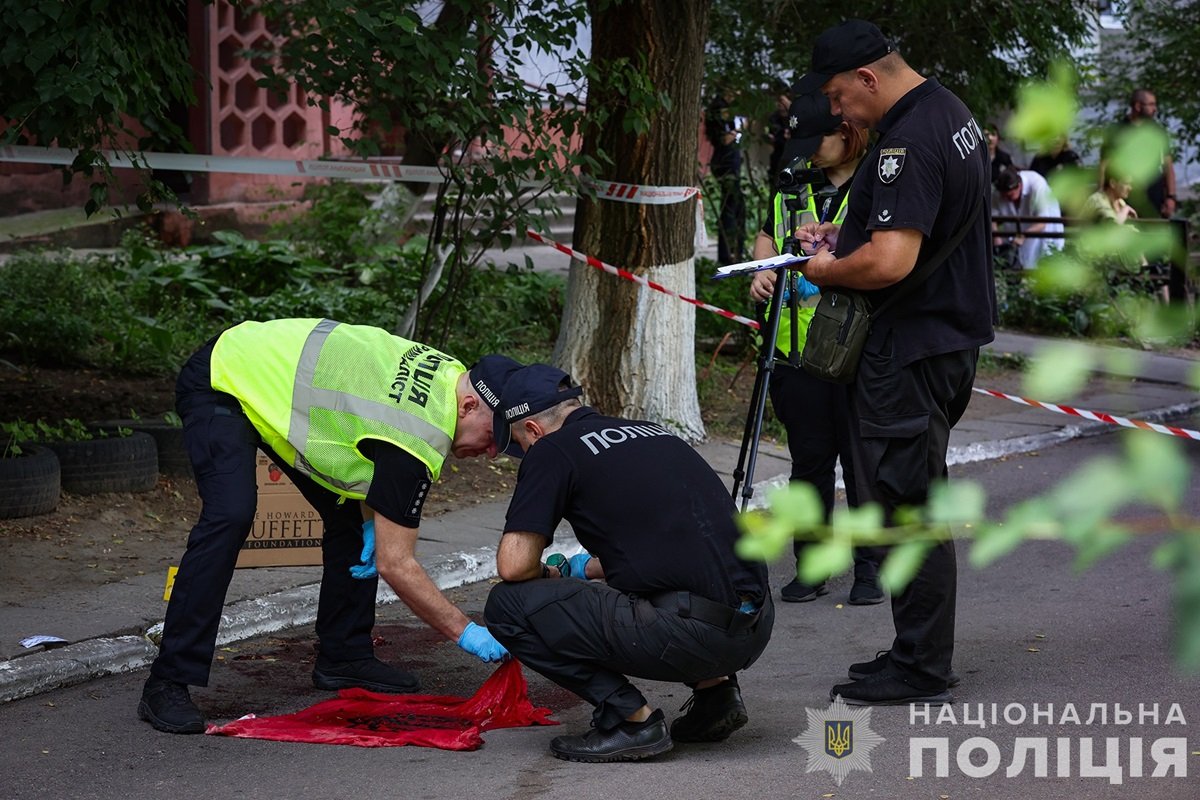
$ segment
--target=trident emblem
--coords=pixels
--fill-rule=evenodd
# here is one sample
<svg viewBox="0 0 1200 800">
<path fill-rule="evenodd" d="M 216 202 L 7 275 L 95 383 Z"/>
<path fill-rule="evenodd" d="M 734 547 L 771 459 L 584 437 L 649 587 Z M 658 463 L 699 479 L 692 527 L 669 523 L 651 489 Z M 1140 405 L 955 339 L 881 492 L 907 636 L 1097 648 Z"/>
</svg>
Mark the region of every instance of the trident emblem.
<svg viewBox="0 0 1200 800">
<path fill-rule="evenodd" d="M 826 744 L 825 751 L 828 755 L 839 759 L 853 753 L 853 721 L 825 721 Z"/>
</svg>

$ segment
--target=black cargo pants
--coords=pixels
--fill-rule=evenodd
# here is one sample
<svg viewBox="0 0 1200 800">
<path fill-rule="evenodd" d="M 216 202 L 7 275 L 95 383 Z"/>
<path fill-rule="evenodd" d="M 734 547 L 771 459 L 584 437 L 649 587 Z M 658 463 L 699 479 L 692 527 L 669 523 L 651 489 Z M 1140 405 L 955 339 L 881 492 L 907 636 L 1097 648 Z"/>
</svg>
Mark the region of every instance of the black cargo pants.
<svg viewBox="0 0 1200 800">
<path fill-rule="evenodd" d="M 899 367 L 892 358 L 890 335 L 879 352 L 864 349 L 857 376 L 851 387 L 851 427 L 855 480 L 859 502 L 880 502 L 890 522 L 891 512 L 903 505 L 924 506 L 932 481 L 948 477 L 946 459 L 950 431 L 965 411 L 971 397 L 979 349 L 956 351 L 923 359 Z M 946 687 L 953 655 L 957 576 L 955 546 L 949 539 L 931 549 L 911 583 L 891 600 L 896 635 L 889 655 L 892 665 L 919 687 L 940 690 Z"/>
<path fill-rule="evenodd" d="M 265 446 L 233 396 L 212 389 L 210 363 L 214 340 L 192 356 L 182 369 L 177 384 L 177 410 L 183 421 L 185 442 L 193 467 L 202 506 L 198 522 L 192 528 L 167 608 L 160 651 L 150 670 L 154 676 L 191 685 L 207 686 L 222 611 L 240 549 L 251 529 L 257 505 L 256 452 L 261 447 L 295 484 L 324 520 L 323 572 L 315 626 L 321 653 L 337 662 L 372 656 L 371 634 L 375 617 L 376 579 L 360 580 L 352 577 L 348 569 L 359 562 L 362 545 L 362 514 L 358 501 L 337 502 L 339 497 L 296 471 Z"/>
<path fill-rule="evenodd" d="M 768 643 L 775 613 L 768 594 L 758 615 L 734 614 L 741 618 L 724 627 L 680 614 L 671 592 L 655 600 L 624 593 L 603 583 L 568 579 L 544 579 L 495 585 L 488 598 L 484 614 L 489 631 L 522 663 L 594 705 L 594 726 L 609 731 L 647 703 L 645 697 L 625 676 L 688 684 L 732 674 L 753 665 Z"/>
</svg>

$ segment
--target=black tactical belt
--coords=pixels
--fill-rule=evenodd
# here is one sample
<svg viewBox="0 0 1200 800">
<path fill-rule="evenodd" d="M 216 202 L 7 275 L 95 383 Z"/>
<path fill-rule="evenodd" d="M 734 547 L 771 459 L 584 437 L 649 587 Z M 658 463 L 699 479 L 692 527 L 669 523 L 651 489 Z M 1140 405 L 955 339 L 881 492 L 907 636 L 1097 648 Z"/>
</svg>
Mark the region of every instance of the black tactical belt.
<svg viewBox="0 0 1200 800">
<path fill-rule="evenodd" d="M 729 633 L 736 633 L 751 628 L 757 622 L 760 611 L 756 610 L 752 613 L 746 613 L 687 591 L 666 591 L 643 597 L 655 607 L 676 612 L 679 617 L 693 619 L 713 625 Z"/>
</svg>

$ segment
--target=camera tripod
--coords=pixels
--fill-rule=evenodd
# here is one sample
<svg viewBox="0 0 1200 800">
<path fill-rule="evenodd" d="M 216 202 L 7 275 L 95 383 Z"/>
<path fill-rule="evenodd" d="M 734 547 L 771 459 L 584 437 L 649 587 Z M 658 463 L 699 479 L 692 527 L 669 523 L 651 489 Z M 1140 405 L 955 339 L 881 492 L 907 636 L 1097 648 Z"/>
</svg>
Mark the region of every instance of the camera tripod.
<svg viewBox="0 0 1200 800">
<path fill-rule="evenodd" d="M 795 271 L 783 266 L 775 270 L 776 278 L 765 324 L 760 327 L 762 338 L 755 379 L 737 463 L 733 473 L 732 495 L 736 500 L 741 486 L 741 510 L 746 510 L 753 495 L 753 480 L 770 382 L 776 363 L 776 342 L 786 294 L 791 324 L 791 338 L 788 361 L 795 368 L 800 368 L 798 309 L 799 294 Z M 784 190 L 788 219 L 788 234 L 783 243 L 782 254 L 799 254 L 799 242 L 795 237 L 800 210 L 807 205 L 812 194 L 807 183 L 796 191 Z"/>
</svg>

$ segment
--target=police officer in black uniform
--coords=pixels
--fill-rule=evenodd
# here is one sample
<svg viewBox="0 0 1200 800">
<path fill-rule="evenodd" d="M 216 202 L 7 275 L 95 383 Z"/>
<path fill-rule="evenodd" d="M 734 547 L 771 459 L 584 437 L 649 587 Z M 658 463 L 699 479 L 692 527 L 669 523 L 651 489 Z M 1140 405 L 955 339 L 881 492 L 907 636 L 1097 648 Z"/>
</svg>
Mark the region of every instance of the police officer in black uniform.
<svg viewBox="0 0 1200 800">
<path fill-rule="evenodd" d="M 843 225 L 807 225 L 798 237 L 814 255 L 801 269 L 818 286 L 863 290 L 876 306 L 898 288 L 917 266 L 963 235 L 939 266 L 873 323 L 850 394 L 854 475 L 860 502 L 879 502 L 888 514 L 903 505 L 924 505 L 931 481 L 945 477 L 948 436 L 970 400 L 979 347 L 993 340 L 996 311 L 991 259 L 988 156 L 984 134 L 964 104 L 936 81 L 915 73 L 873 23 L 853 19 L 822 32 L 814 45 L 812 71 L 800 81 L 800 91 L 820 89 L 845 120 L 876 130 L 880 138 L 854 179 Z M 956 566 L 953 542 L 935 545 L 911 583 L 892 600 L 896 636 L 890 649 L 849 668 L 851 682 L 834 686 L 830 693 L 856 705 L 949 701 L 954 637 Z"/>
<path fill-rule="evenodd" d="M 489 631 L 523 663 L 595 705 L 593 730 L 584 735 L 556 737 L 550 747 L 557 758 L 589 762 L 630 761 L 670 750 L 674 742 L 721 741 L 748 720 L 734 673 L 751 665 L 766 647 L 774 619 L 765 566 L 736 558 L 735 504 L 717 475 L 689 445 L 657 424 L 603 416 L 579 402 L 580 391 L 561 370 L 537 363 L 516 372 L 507 380 L 494 426 L 499 436 L 509 422 L 515 449 L 525 453 L 496 558 L 501 582 L 491 592 L 484 612 Z M 661 710 L 653 710 L 625 675 L 689 684 L 694 690 L 685 714 L 668 728 Z M 565 517 L 587 551 L 559 569 L 541 564 L 541 555 Z"/>
</svg>

